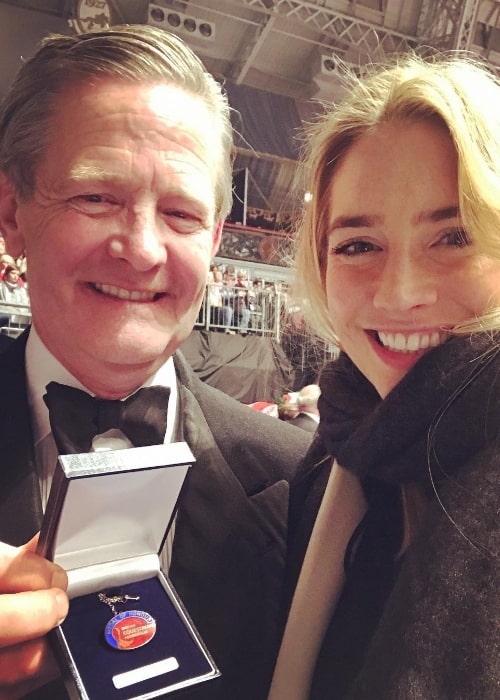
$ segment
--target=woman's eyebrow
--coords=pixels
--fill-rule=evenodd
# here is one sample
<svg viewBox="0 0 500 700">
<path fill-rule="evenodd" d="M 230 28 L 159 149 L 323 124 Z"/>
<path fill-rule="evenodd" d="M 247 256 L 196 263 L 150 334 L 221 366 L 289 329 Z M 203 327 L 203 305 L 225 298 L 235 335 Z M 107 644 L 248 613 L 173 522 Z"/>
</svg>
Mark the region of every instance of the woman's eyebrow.
<svg viewBox="0 0 500 700">
<path fill-rule="evenodd" d="M 356 228 L 371 227 L 381 223 L 381 217 L 364 215 L 357 215 L 355 216 L 340 216 L 335 218 L 329 227 L 330 232 L 338 228 Z"/>
<path fill-rule="evenodd" d="M 460 213 L 457 206 L 450 206 L 448 207 L 441 208 L 434 210 L 421 211 L 416 217 L 414 221 L 418 224 L 423 223 L 437 223 L 444 220 L 459 217 Z"/>
</svg>

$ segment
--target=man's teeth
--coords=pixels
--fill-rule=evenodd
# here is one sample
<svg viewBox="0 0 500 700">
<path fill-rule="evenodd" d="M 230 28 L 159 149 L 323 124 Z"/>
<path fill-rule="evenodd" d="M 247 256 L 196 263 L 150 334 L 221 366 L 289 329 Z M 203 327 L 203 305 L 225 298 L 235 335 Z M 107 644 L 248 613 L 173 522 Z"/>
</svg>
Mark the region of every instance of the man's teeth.
<svg viewBox="0 0 500 700">
<path fill-rule="evenodd" d="M 419 351 L 440 345 L 447 337 L 446 333 L 436 331 L 429 333 L 411 333 L 411 334 L 378 332 L 378 338 L 383 346 L 391 350 L 398 352 L 407 353 Z"/>
<path fill-rule="evenodd" d="M 98 290 L 105 294 L 125 300 L 138 301 L 153 301 L 156 296 L 156 293 L 143 291 L 131 291 L 111 285 L 101 284 L 96 283 L 95 286 Z"/>
</svg>

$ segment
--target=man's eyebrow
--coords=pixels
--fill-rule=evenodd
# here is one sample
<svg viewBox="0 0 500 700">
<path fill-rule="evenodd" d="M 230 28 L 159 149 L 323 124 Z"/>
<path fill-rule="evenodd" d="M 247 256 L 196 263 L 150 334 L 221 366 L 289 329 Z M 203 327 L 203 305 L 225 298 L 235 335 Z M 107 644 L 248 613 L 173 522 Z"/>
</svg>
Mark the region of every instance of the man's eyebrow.
<svg viewBox="0 0 500 700">
<path fill-rule="evenodd" d="M 426 223 L 437 223 L 447 219 L 456 218 L 460 216 L 459 208 L 456 206 L 451 206 L 438 209 L 423 211 L 418 214 L 415 220 L 417 224 Z"/>
</svg>

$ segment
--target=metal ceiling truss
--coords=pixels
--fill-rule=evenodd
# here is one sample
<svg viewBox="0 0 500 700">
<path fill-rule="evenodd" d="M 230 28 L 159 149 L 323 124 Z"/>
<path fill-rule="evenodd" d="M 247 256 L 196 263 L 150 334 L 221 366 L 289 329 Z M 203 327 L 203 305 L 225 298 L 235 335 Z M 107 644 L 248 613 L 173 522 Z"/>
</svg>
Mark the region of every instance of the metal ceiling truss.
<svg viewBox="0 0 500 700">
<path fill-rule="evenodd" d="M 240 0 L 240 4 L 259 11 L 271 16 L 292 20 L 311 26 L 319 32 L 349 48 L 357 48 L 360 53 L 368 58 L 374 59 L 374 51 L 377 58 L 383 58 L 393 53 L 405 51 L 416 46 L 417 42 L 416 38 L 387 28 L 382 25 L 351 16 L 339 11 L 302 0 L 275 0 L 273 4 L 268 0 Z M 281 31 L 275 26 L 273 31 Z M 296 38 L 301 39 L 300 35 L 296 34 Z"/>
<path fill-rule="evenodd" d="M 443 49 L 468 49 L 472 46 L 475 27 L 475 20 L 482 0 L 424 0 L 418 30 L 420 41 L 425 41 L 431 45 Z"/>
</svg>

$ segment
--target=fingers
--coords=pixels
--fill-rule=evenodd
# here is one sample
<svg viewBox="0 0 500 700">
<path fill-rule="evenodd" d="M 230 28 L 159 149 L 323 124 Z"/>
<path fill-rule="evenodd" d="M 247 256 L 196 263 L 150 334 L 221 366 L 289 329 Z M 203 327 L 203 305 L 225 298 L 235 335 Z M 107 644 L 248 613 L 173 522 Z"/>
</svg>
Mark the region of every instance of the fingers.
<svg viewBox="0 0 500 700">
<path fill-rule="evenodd" d="M 65 590 L 67 586 L 67 576 L 64 570 L 57 565 L 36 554 L 33 550 L 36 546 L 36 537 L 25 546 L 16 548 L 0 542 L 0 593 L 16 593 L 24 591 L 33 591 L 55 587 Z"/>
<path fill-rule="evenodd" d="M 69 603 L 65 590 L 67 586 L 67 576 L 63 569 L 36 553 L 37 537 L 22 547 L 16 548 L 0 542 L 0 700 L 16 700 L 56 676 L 57 672 L 44 635 L 60 623 L 67 615 Z"/>
<path fill-rule="evenodd" d="M 67 614 L 69 603 L 65 592 L 57 588 L 52 588 L 47 590 L 31 591 L 13 594 L 0 595 L 0 648 L 11 646 L 27 640 L 34 639 L 43 635 L 62 622 Z"/>
<path fill-rule="evenodd" d="M 23 697 L 29 692 L 58 677 L 59 671 L 46 639 L 37 639 L 6 649 L 0 650 L 0 700 L 16 700 Z"/>
</svg>

